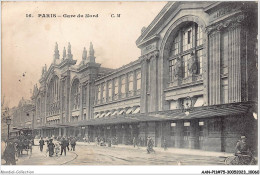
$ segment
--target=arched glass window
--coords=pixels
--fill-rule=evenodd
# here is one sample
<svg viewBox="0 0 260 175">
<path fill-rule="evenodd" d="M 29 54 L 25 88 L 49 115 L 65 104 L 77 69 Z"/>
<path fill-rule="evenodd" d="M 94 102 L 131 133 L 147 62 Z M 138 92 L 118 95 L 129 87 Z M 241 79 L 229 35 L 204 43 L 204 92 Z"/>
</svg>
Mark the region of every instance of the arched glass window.
<svg viewBox="0 0 260 175">
<path fill-rule="evenodd" d="M 132 93 L 134 88 L 133 81 L 133 74 L 131 74 L 133 73 L 129 74 L 128 79 L 128 90 L 129 96 L 133 95 L 133 93 Z"/>
<path fill-rule="evenodd" d="M 169 61 L 170 82 L 172 82 L 177 78 L 175 77 L 182 78 L 186 78 L 190 76 L 195 74 L 198 75 L 202 74 L 202 69 L 203 47 L 203 33 L 201 27 L 197 24 L 193 22 L 190 22 L 178 31 L 175 33 L 171 47 Z"/>
<path fill-rule="evenodd" d="M 106 102 L 106 83 L 103 83 L 102 90 L 102 101 L 103 103 Z"/>
<path fill-rule="evenodd" d="M 47 109 L 48 115 L 52 115 L 59 112 L 59 104 L 58 106 L 59 102 L 59 80 L 58 76 L 54 76 L 51 80 L 48 85 L 47 100 Z M 44 100 L 42 97 L 42 105 L 43 107 L 44 105 L 43 99 Z M 42 108 L 42 110 L 44 109 L 42 106 Z"/>
<path fill-rule="evenodd" d="M 111 101 L 112 99 L 112 83 L 113 82 L 109 81 L 108 86 L 108 100 Z"/>
<path fill-rule="evenodd" d="M 121 97 L 124 98 L 125 97 L 126 87 L 126 80 L 124 75 L 121 79 Z"/>
<path fill-rule="evenodd" d="M 101 85 L 98 85 L 97 88 L 97 104 L 99 104 L 101 100 Z"/>
<path fill-rule="evenodd" d="M 79 101 L 80 97 L 79 84 L 79 80 L 77 79 L 76 78 L 73 82 L 71 89 L 71 108 L 72 110 L 76 110 L 80 108 L 79 107 L 80 103 L 79 105 L 80 99 Z"/>
<path fill-rule="evenodd" d="M 116 79 L 118 78 L 114 79 L 114 99 L 116 100 L 118 97 L 118 79 Z"/>
<path fill-rule="evenodd" d="M 37 118 L 41 117 L 40 116 L 41 111 L 40 108 L 41 102 L 40 97 L 37 101 L 37 108 L 36 106 L 37 111 L 36 109 L 37 114 Z"/>
<path fill-rule="evenodd" d="M 141 88 L 141 73 L 139 70 L 136 74 L 136 79 L 137 83 L 136 81 L 137 85 L 137 89 L 136 87 L 137 92 L 139 92 Z"/>
</svg>

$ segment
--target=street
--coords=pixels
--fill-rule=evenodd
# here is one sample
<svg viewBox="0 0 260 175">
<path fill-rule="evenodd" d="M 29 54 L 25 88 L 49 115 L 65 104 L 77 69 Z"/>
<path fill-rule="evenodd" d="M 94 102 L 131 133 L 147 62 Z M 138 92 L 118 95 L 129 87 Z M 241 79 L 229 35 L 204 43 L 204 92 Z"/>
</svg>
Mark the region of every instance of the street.
<svg viewBox="0 0 260 175">
<path fill-rule="evenodd" d="M 160 151 L 155 153 L 147 154 L 145 148 L 135 148 L 129 147 L 131 148 L 119 147 L 103 147 L 91 145 L 77 145 L 75 153 L 78 155 L 76 159 L 65 164 L 68 165 L 224 165 L 223 158 L 208 156 L 186 155 L 169 153 L 167 150 L 164 152 Z"/>
<path fill-rule="evenodd" d="M 43 152 L 40 152 L 39 145 L 33 146 L 32 154 L 25 154 L 16 161 L 17 165 L 224 165 L 224 160 L 223 156 L 229 156 L 229 153 L 208 152 L 199 150 L 179 149 L 170 148 L 165 151 L 161 148 L 154 148 L 156 153 L 147 154 L 145 146 L 139 148 L 131 146 L 121 145 L 112 145 L 112 147 L 98 146 L 94 145 L 94 143 L 89 144 L 81 142 L 77 142 L 76 149 L 75 151 L 67 151 L 67 155 L 49 157 L 46 151 L 46 146 L 44 146 Z M 2 158 L 2 164 L 6 163 Z"/>
</svg>

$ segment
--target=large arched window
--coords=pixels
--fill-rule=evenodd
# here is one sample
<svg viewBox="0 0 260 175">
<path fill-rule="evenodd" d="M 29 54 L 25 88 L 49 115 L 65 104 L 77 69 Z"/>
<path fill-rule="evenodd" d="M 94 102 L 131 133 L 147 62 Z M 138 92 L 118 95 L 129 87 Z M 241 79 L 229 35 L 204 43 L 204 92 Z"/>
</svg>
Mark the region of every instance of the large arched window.
<svg viewBox="0 0 260 175">
<path fill-rule="evenodd" d="M 134 81 L 133 77 L 134 79 L 133 74 L 134 73 L 130 73 L 128 77 L 128 95 L 131 96 L 133 95 L 134 86 L 133 79 Z"/>
<path fill-rule="evenodd" d="M 103 83 L 102 88 L 102 103 L 105 103 L 106 101 L 106 83 Z"/>
<path fill-rule="evenodd" d="M 37 101 L 36 109 L 37 117 L 38 118 L 40 118 L 41 108 L 40 104 L 41 106 L 41 102 L 40 97 Z"/>
<path fill-rule="evenodd" d="M 113 82 L 109 81 L 108 86 L 108 100 L 111 101 L 112 99 L 112 83 Z"/>
<path fill-rule="evenodd" d="M 184 79 L 189 77 L 193 75 L 198 75 L 202 74 L 202 68 L 203 46 L 203 33 L 201 27 L 197 25 L 199 24 L 193 22 L 189 22 L 177 31 L 176 32 L 173 36 L 174 37 L 171 46 L 169 58 L 169 66 L 170 78 L 170 82 L 172 82 L 179 78 Z"/>
<path fill-rule="evenodd" d="M 115 78 L 114 81 L 114 100 L 117 100 L 118 98 L 119 89 L 118 88 L 118 78 Z"/>
<path fill-rule="evenodd" d="M 137 94 L 140 94 L 141 84 L 141 71 L 137 71 L 136 74 L 136 88 Z"/>
<path fill-rule="evenodd" d="M 121 79 L 121 97 L 124 98 L 125 97 L 126 89 L 126 80 L 125 76 L 122 76 Z"/>
<path fill-rule="evenodd" d="M 79 109 L 80 103 L 80 99 L 79 101 L 80 97 L 79 84 L 79 80 L 77 79 L 75 79 L 72 84 L 71 91 L 71 109 L 74 110 Z"/>
<path fill-rule="evenodd" d="M 51 80 L 48 85 L 47 100 L 47 109 L 48 115 L 51 115 L 55 114 L 59 112 L 59 80 L 58 76 L 54 76 Z"/>
</svg>

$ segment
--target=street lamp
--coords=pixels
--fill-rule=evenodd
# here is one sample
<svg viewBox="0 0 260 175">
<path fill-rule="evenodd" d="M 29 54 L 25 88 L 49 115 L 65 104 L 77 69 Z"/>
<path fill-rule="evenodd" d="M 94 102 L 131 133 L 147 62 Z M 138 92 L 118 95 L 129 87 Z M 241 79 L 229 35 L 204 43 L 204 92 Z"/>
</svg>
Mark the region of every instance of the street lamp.
<svg viewBox="0 0 260 175">
<path fill-rule="evenodd" d="M 6 122 L 8 126 L 8 140 L 9 138 L 9 127 L 11 123 L 11 118 L 9 116 L 6 118 Z"/>
</svg>

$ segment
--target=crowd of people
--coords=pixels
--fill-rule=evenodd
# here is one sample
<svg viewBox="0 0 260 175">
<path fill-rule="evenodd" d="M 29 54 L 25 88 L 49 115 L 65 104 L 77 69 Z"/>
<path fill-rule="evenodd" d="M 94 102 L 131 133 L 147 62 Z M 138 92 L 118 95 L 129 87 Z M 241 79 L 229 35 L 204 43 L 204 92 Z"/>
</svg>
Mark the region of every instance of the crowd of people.
<svg viewBox="0 0 260 175">
<path fill-rule="evenodd" d="M 76 137 L 62 137 L 53 138 L 55 137 L 48 139 L 50 138 L 43 139 L 42 137 L 39 141 L 39 145 L 41 153 L 42 152 L 45 144 L 47 146 L 46 153 L 48 152 L 49 153 L 49 157 L 63 155 L 63 153 L 66 157 L 66 150 L 69 151 L 75 151 L 75 150 L 77 139 Z"/>
<path fill-rule="evenodd" d="M 146 146 L 147 148 L 147 153 L 150 154 L 152 152 L 156 153 L 155 152 L 153 148 L 154 146 L 154 142 L 152 138 L 148 136 L 145 142 L 145 138 L 141 138 L 141 137 L 137 139 L 134 136 L 132 140 L 128 140 L 128 144 L 130 144 L 134 146 L 134 147 L 138 147 L 138 148 L 142 146 Z M 98 136 L 99 137 L 95 137 L 95 145 L 98 146 L 106 146 L 111 147 L 111 145 L 118 145 L 118 138 L 116 137 L 108 138 L 106 139 L 102 137 Z M 164 145 L 164 150 L 168 149 L 167 148 L 166 141 L 165 138 L 163 143 Z M 88 141 L 84 139 L 83 139 L 84 141 L 89 143 L 89 139 Z"/>
</svg>

